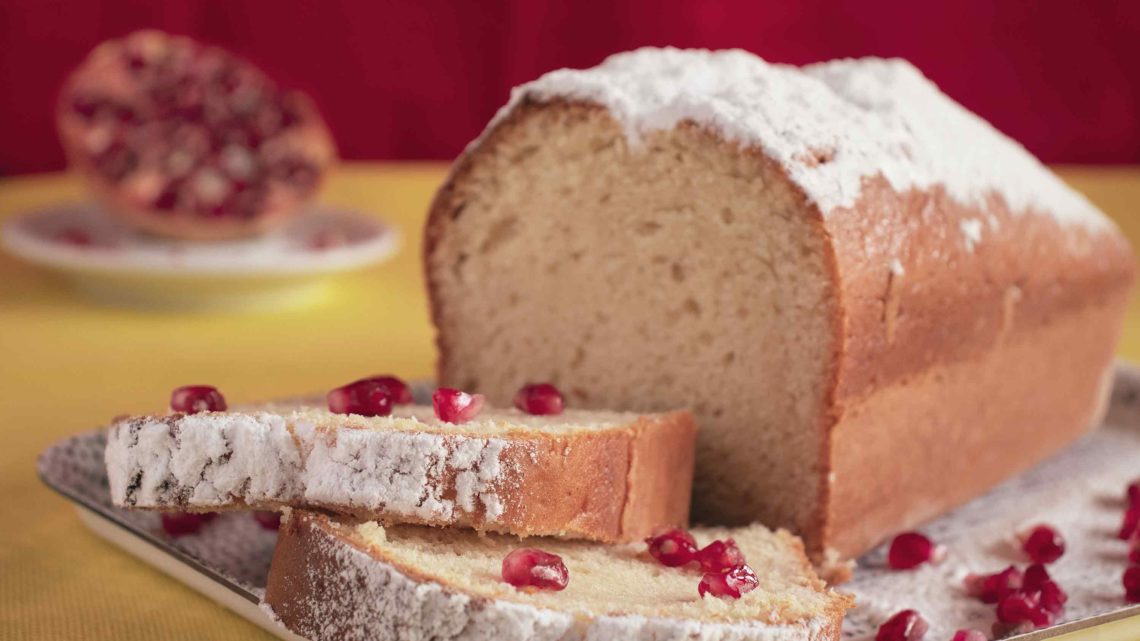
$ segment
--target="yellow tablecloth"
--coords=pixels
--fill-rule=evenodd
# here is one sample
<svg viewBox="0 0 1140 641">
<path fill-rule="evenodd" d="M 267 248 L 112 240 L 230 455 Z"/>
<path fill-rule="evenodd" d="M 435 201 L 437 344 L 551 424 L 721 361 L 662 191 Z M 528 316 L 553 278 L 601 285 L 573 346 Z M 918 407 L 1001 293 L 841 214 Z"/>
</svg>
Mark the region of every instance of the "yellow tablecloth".
<svg viewBox="0 0 1140 641">
<path fill-rule="evenodd" d="M 0 254 L 0 640 L 127 639 L 211 640 L 268 639 L 269 635 L 98 539 L 82 527 L 68 503 L 42 486 L 33 474 L 36 454 L 58 438 L 103 424 L 114 414 L 154 411 L 164 406 L 171 388 L 194 381 L 218 385 L 234 403 L 323 389 L 369 372 L 394 372 L 409 378 L 430 377 L 434 355 L 419 262 L 420 228 L 427 203 L 446 168 L 437 164 L 349 164 L 338 171 L 326 193 L 326 201 L 381 215 L 404 232 L 404 248 L 392 262 L 340 279 L 324 304 L 288 312 L 204 315 L 130 311 L 84 303 L 49 274 Z M 1063 174 L 1118 220 L 1137 246 L 1140 242 L 1140 168 L 1068 169 Z M 68 176 L 49 175 L 0 180 L 0 219 L 31 208 L 82 197 L 78 185 Z M 1102 641 L 1140 639 L 1140 622 L 1126 621 L 1079 638 Z M 1140 360 L 1140 305 L 1134 304 L 1121 348 L 1121 354 Z"/>
</svg>

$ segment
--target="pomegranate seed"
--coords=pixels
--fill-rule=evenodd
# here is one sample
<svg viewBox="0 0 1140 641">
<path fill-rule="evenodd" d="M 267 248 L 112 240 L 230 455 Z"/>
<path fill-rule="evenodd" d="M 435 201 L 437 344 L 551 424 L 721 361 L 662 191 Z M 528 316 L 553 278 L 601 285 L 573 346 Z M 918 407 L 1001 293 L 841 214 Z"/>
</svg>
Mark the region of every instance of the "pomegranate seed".
<svg viewBox="0 0 1140 641">
<path fill-rule="evenodd" d="M 1129 546 L 1128 559 L 1130 564 L 1140 564 L 1140 536 L 1134 533 L 1132 537 L 1129 540 Z"/>
<path fill-rule="evenodd" d="M 202 513 L 172 512 L 163 512 L 161 516 L 161 527 L 170 537 L 178 537 L 198 533 L 204 526 L 218 515 L 212 512 Z"/>
<path fill-rule="evenodd" d="M 917 532 L 905 532 L 898 535 L 892 540 L 888 553 L 888 564 L 891 568 L 901 570 L 912 569 L 926 562 L 938 562 L 945 555 L 945 547 L 937 546 L 926 536 Z"/>
<path fill-rule="evenodd" d="M 530 588 L 559 591 L 567 586 L 569 578 L 568 570 L 561 558 L 557 555 L 533 548 L 521 548 L 513 551 L 503 559 L 501 570 L 502 580 L 517 588 Z"/>
<path fill-rule="evenodd" d="M 1041 524 L 1034 527 L 1022 537 L 1022 548 L 1034 563 L 1048 564 L 1054 562 L 1064 554 L 1065 548 L 1065 542 L 1060 533 L 1050 526 Z"/>
<path fill-rule="evenodd" d="M 1005 596 L 998 604 L 996 612 L 999 621 L 1006 623 L 1018 623 L 1027 622 L 1031 623 L 1036 627 L 1045 627 L 1052 623 L 1052 616 L 1040 606 L 1038 594 L 1028 594 L 1019 592 Z"/>
<path fill-rule="evenodd" d="M 388 387 L 366 379 L 337 388 L 329 392 L 326 398 L 329 411 L 338 414 L 353 414 L 370 417 L 390 415 L 392 409 L 392 397 Z"/>
<path fill-rule="evenodd" d="M 432 400 L 435 413 L 438 418 L 443 421 L 456 424 L 466 422 L 474 418 L 482 409 L 485 399 L 483 395 L 477 394 L 471 394 L 452 388 L 439 388 L 433 394 Z"/>
<path fill-rule="evenodd" d="M 984 603 L 996 603 L 1006 596 L 1020 590 L 1023 584 L 1023 576 L 1020 570 L 1013 566 L 1009 566 L 1003 571 L 990 575 L 983 575 L 971 574 L 966 577 L 965 582 L 966 591 L 971 596 L 978 599 Z"/>
<path fill-rule="evenodd" d="M 695 559 L 697 552 L 697 547 L 694 538 L 687 532 L 679 528 L 672 528 L 655 536 L 646 539 L 650 555 L 663 565 L 670 567 L 677 567 L 685 565 Z"/>
<path fill-rule="evenodd" d="M 546 383 L 540 384 L 528 384 L 519 389 L 514 398 L 515 407 L 531 415 L 557 415 L 563 413 L 564 401 L 562 394 L 554 385 Z"/>
<path fill-rule="evenodd" d="M 1122 577 L 1122 583 L 1125 590 L 1125 597 L 1127 602 L 1132 603 L 1140 603 L 1140 566 L 1133 565 L 1127 568 Z"/>
<path fill-rule="evenodd" d="M 956 632 L 950 641 L 988 641 L 986 634 L 975 629 L 961 629 Z"/>
<path fill-rule="evenodd" d="M 172 411 L 191 414 L 207 411 L 225 411 L 227 407 L 224 397 L 215 387 L 203 385 L 191 385 L 177 388 L 172 391 L 170 405 Z"/>
<path fill-rule="evenodd" d="M 1035 563 L 1027 567 L 1023 574 L 1022 584 L 1020 590 L 1027 592 L 1031 592 L 1040 591 L 1045 582 L 1052 580 L 1045 566 L 1039 563 Z"/>
<path fill-rule="evenodd" d="M 271 511 L 254 511 L 253 514 L 254 519 L 265 529 L 277 531 L 280 527 L 281 515 L 279 512 Z"/>
<path fill-rule="evenodd" d="M 698 585 L 698 593 L 703 599 L 707 593 L 718 598 L 739 599 L 742 595 L 755 589 L 758 585 L 758 580 L 753 570 L 747 564 L 742 564 L 730 569 L 726 572 L 709 572 L 704 575 Z"/>
<path fill-rule="evenodd" d="M 1135 507 L 1140 506 L 1140 479 L 1139 479 L 1129 484 L 1126 489 L 1126 498 L 1129 507 Z"/>
<path fill-rule="evenodd" d="M 1120 531 L 1117 536 L 1122 540 L 1128 540 L 1136 533 L 1140 524 L 1140 505 L 1128 507 L 1125 513 Z"/>
<path fill-rule="evenodd" d="M 927 623 L 916 610 L 908 609 L 897 613 L 880 626 L 875 637 L 876 641 L 918 641 L 923 638 L 929 627 Z"/>
<path fill-rule="evenodd" d="M 383 386 L 387 388 L 393 404 L 399 405 L 410 404 L 414 402 L 412 392 L 410 386 L 400 378 L 389 375 L 383 375 L 362 379 L 355 383 L 371 383 Z"/>
<path fill-rule="evenodd" d="M 746 564 L 746 559 L 732 538 L 723 541 L 715 540 L 697 552 L 695 558 L 700 564 L 702 569 L 706 572 L 721 572 Z"/>
<path fill-rule="evenodd" d="M 1058 615 L 1063 611 L 1064 605 L 1068 599 L 1067 594 L 1053 580 L 1047 580 L 1040 586 L 1040 595 L 1039 600 L 1041 608 L 1054 615 Z"/>
</svg>

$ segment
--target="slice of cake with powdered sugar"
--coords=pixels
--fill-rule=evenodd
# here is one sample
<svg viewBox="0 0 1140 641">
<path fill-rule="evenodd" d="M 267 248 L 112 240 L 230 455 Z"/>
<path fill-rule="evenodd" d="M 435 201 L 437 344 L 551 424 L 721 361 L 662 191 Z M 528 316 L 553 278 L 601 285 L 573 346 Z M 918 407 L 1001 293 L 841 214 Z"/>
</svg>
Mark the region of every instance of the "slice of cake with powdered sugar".
<svg viewBox="0 0 1140 641">
<path fill-rule="evenodd" d="M 658 527 L 687 523 L 696 427 L 689 413 L 641 414 L 568 409 L 556 415 L 533 415 L 519 409 L 482 408 L 476 415 L 450 416 L 438 406 L 395 405 L 386 416 L 330 412 L 319 399 L 245 407 L 235 411 L 207 411 L 119 418 L 110 428 L 105 456 L 113 503 L 128 508 L 201 511 L 247 508 L 267 510 L 288 506 L 304 506 L 377 519 L 383 522 L 465 527 L 521 535 L 544 535 L 619 542 L 645 536 Z"/>
</svg>

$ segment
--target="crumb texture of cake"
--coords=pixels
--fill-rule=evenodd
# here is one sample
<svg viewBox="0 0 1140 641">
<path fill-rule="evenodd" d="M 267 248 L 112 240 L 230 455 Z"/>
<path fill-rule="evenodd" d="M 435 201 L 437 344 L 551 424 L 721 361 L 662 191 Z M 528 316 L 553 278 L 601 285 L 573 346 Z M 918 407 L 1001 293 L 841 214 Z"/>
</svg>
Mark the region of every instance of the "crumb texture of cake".
<svg viewBox="0 0 1140 641">
<path fill-rule="evenodd" d="M 147 509 L 210 510 L 233 508 L 275 509 L 284 506 L 308 506 L 399 523 L 464 526 L 521 535 L 552 535 L 608 541 L 628 540 L 648 535 L 656 527 L 687 523 L 696 428 L 689 412 L 644 415 L 571 409 L 560 416 L 532 417 L 516 410 L 487 409 L 474 421 L 455 426 L 436 419 L 430 407 L 402 406 L 386 417 L 345 416 L 309 406 L 285 403 L 238 411 L 132 417 L 118 420 L 110 429 L 105 457 L 112 498 L 116 505 Z"/>
<path fill-rule="evenodd" d="M 1134 277 L 1133 252 L 1111 221 L 1013 141 L 954 102 L 904 60 L 841 60 L 801 68 L 770 64 L 748 53 L 646 49 L 612 57 L 594 69 L 554 71 L 515 90 L 509 103 L 457 161 L 430 209 L 424 257 L 440 356 L 440 384 L 475 390 L 501 405 L 527 380 L 557 384 L 573 406 L 653 411 L 681 405 L 692 408 L 700 427 L 692 512 L 699 522 L 783 526 L 803 536 L 813 558 L 847 558 L 968 500 L 1068 445 L 1100 421 L 1116 341 Z"/>
<path fill-rule="evenodd" d="M 730 530 L 696 530 L 699 543 L 727 535 L 735 538 L 760 579 L 759 587 L 736 601 L 697 596 L 698 570 L 662 567 L 646 554 L 644 543 L 612 546 L 550 539 L 531 539 L 521 543 L 517 538 L 414 526 L 387 527 L 295 511 L 284 522 L 265 594 L 265 605 L 287 628 L 315 641 L 342 639 L 347 641 L 433 639 L 461 641 L 594 640 L 824 641 L 838 639 L 843 614 L 851 605 L 850 598 L 828 589 L 812 571 L 799 540 L 783 531 L 774 533 L 759 526 Z M 565 591 L 519 591 L 501 580 L 500 565 L 506 555 L 524 544 L 562 556 L 571 576 Z"/>
</svg>

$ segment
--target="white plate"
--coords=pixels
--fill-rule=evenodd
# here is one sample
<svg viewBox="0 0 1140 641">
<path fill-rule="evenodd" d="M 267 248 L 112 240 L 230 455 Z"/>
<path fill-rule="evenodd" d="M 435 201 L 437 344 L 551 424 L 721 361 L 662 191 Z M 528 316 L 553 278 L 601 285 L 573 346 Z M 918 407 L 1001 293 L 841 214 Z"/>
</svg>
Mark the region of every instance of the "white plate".
<svg viewBox="0 0 1140 641">
<path fill-rule="evenodd" d="M 216 242 L 184 241 L 154 237 L 127 227 L 92 203 L 72 203 L 27 213 L 8 221 L 0 231 L 2 246 L 13 255 L 58 272 L 83 293 L 99 301 L 146 307 L 197 309 L 282 307 L 308 303 L 321 293 L 330 276 L 377 264 L 394 254 L 400 243 L 396 230 L 371 217 L 349 211 L 324 207 L 312 207 L 278 230 L 256 238 Z"/>
</svg>

